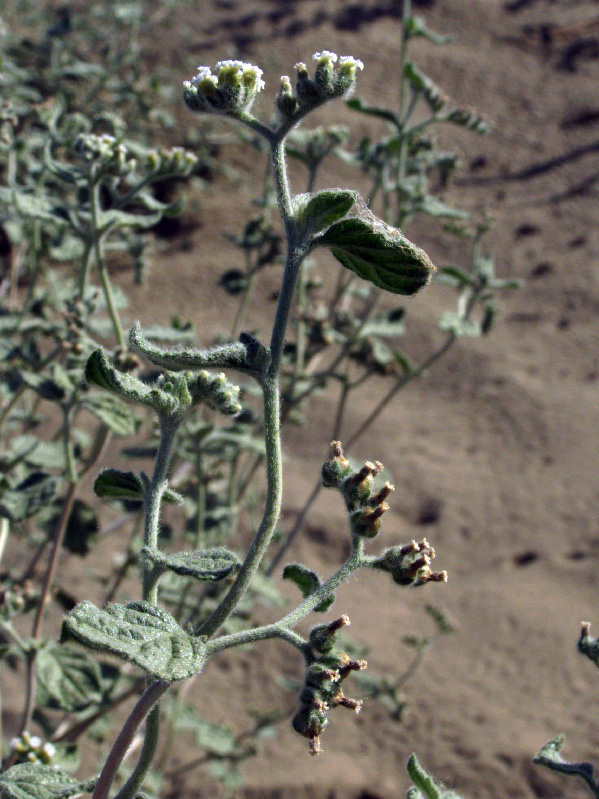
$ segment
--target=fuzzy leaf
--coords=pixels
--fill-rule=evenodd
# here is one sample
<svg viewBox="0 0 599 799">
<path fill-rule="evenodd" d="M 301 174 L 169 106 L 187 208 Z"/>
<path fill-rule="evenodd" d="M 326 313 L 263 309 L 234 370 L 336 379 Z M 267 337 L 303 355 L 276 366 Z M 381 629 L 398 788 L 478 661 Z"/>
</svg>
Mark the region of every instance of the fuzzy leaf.
<svg viewBox="0 0 599 799">
<path fill-rule="evenodd" d="M 440 268 L 440 273 L 444 278 L 445 276 L 453 282 L 457 282 L 457 285 L 462 286 L 472 286 L 476 285 L 476 282 L 470 274 L 461 268 L 456 266 L 449 265 Z"/>
<path fill-rule="evenodd" d="M 435 82 L 412 63 L 409 61 L 405 63 L 403 73 L 404 77 L 408 82 L 415 93 L 421 93 L 433 111 L 436 112 L 442 108 L 447 99 L 445 95 Z"/>
<path fill-rule="evenodd" d="M 318 238 L 317 243 L 329 247 L 332 253 L 342 265 L 354 272 L 360 277 L 389 292 L 406 295 L 413 295 L 429 283 L 435 268 L 425 252 L 413 244 L 397 229 L 391 227 L 376 219 L 351 218 L 342 220 L 334 224 Z"/>
<path fill-rule="evenodd" d="M 112 367 L 105 353 L 101 350 L 95 350 L 90 356 L 86 365 L 85 374 L 86 380 L 119 395 L 125 400 L 147 405 L 160 412 L 173 413 L 179 409 L 180 403 L 176 397 L 158 388 L 151 388 L 135 377 L 121 372 Z"/>
<path fill-rule="evenodd" d="M 125 472 L 111 468 L 107 468 L 99 473 L 94 482 L 94 491 L 98 497 L 105 499 L 124 499 L 143 500 L 144 496 L 144 487 L 141 478 L 132 472 Z"/>
<path fill-rule="evenodd" d="M 150 675 L 170 682 L 187 678 L 201 672 L 205 657 L 205 644 L 203 640 L 185 632 L 170 614 L 146 602 L 133 602 L 126 605 L 112 604 L 102 611 L 87 600 L 76 606 L 64 619 L 63 628 L 78 641 L 92 649 L 113 655 L 134 664 Z"/>
<path fill-rule="evenodd" d="M 444 331 L 451 332 L 458 337 L 475 337 L 480 335 L 480 325 L 474 320 L 465 318 L 454 312 L 444 312 L 440 317 L 438 323 L 440 329 Z"/>
<path fill-rule="evenodd" d="M 424 18 L 411 15 L 407 20 L 405 28 L 405 34 L 409 37 L 422 37 L 435 44 L 440 45 L 445 45 L 453 40 L 453 36 L 449 35 L 441 35 L 434 32 L 427 27 Z"/>
<path fill-rule="evenodd" d="M 203 581 L 218 581 L 223 579 L 239 568 L 241 561 L 235 554 L 222 547 L 216 547 L 211 549 L 200 549 L 191 551 L 168 554 L 143 548 L 142 555 L 156 566 L 160 566 L 183 576 L 191 576 Z"/>
<path fill-rule="evenodd" d="M 417 758 L 413 753 L 408 760 L 407 769 L 412 781 L 416 787 L 409 790 L 407 795 L 408 799 L 460 799 L 459 795 L 453 791 L 449 790 L 438 784 L 435 781 L 424 769 Z"/>
<path fill-rule="evenodd" d="M 82 406 L 110 428 L 111 431 L 118 435 L 132 435 L 135 431 L 135 417 L 126 404 L 117 397 L 109 394 L 90 394 L 83 399 Z"/>
<path fill-rule="evenodd" d="M 378 117 L 386 120 L 390 122 L 395 126 L 398 124 L 398 120 L 396 116 L 392 111 L 367 104 L 361 98 L 353 97 L 346 101 L 347 106 L 353 110 L 357 111 L 366 115 Z"/>
<path fill-rule="evenodd" d="M 21 521 L 34 515 L 50 503 L 57 490 L 59 482 L 58 478 L 46 475 L 40 472 L 36 472 L 28 477 L 14 489 L 10 489 L 4 492 L 0 501 L 0 517 L 4 517 L 13 522 Z"/>
<path fill-rule="evenodd" d="M 302 194 L 294 197 L 294 208 L 297 225 L 304 235 L 321 232 L 335 222 L 345 217 L 357 200 L 357 193 L 352 191 L 333 189 L 321 191 L 315 194 Z"/>
<path fill-rule="evenodd" d="M 301 591 L 303 597 L 306 598 L 320 588 L 322 584 L 317 574 L 303 565 L 298 563 L 293 563 L 285 566 L 283 573 L 283 579 L 288 579 L 295 583 Z M 313 609 L 317 612 L 326 612 L 335 601 L 335 595 L 333 591 L 318 605 Z"/>
<path fill-rule="evenodd" d="M 43 707 L 75 712 L 81 711 L 102 700 L 102 672 L 97 660 L 86 653 L 72 647 L 50 643 L 38 649 L 35 663 L 37 702 Z"/>
<path fill-rule="evenodd" d="M 7 799 L 65 799 L 79 793 L 92 791 L 93 785 L 89 783 L 82 783 L 74 778 L 53 766 L 29 763 L 23 763 L 13 766 L 0 776 L 0 787 Z"/>
<path fill-rule="evenodd" d="M 125 472 L 111 468 L 106 468 L 99 473 L 94 483 L 94 491 L 98 497 L 105 499 L 119 499 L 139 501 L 144 501 L 144 486 L 140 477 L 132 472 Z M 166 486 L 162 494 L 162 501 L 171 504 L 181 505 L 184 501 L 183 496 Z"/>
</svg>

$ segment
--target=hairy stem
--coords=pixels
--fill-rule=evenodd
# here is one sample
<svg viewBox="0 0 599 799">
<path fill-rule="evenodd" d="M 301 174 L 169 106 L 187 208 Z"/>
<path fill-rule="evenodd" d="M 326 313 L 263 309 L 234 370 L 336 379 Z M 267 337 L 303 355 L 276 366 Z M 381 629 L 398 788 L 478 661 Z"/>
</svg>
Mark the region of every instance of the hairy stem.
<svg viewBox="0 0 599 799">
<path fill-rule="evenodd" d="M 95 786 L 92 799 L 108 799 L 108 794 L 117 772 L 139 727 L 159 699 L 169 687 L 171 683 L 161 680 L 155 680 L 146 689 L 136 704 L 121 730 L 102 769 Z"/>
</svg>

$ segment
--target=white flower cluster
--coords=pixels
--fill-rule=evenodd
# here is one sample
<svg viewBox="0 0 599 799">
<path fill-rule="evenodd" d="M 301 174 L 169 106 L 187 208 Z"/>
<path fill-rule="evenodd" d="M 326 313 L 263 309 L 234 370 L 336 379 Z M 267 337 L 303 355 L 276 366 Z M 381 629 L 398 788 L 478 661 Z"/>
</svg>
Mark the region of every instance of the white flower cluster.
<svg viewBox="0 0 599 799">
<path fill-rule="evenodd" d="M 9 745 L 11 751 L 17 753 L 21 759 L 31 763 L 42 763 L 46 765 L 50 765 L 56 754 L 56 749 L 54 745 L 48 742 L 44 743 L 39 736 L 32 735 L 27 731 L 23 731 L 20 737 L 16 737 L 11 740 Z"/>
<path fill-rule="evenodd" d="M 280 89 L 276 99 L 276 104 L 283 117 L 292 117 L 299 112 L 304 112 L 329 100 L 340 97 L 347 96 L 354 89 L 357 71 L 363 69 L 363 64 L 360 60 L 350 56 L 339 57 L 331 51 L 325 50 L 314 54 L 313 58 L 317 64 L 313 78 L 309 77 L 306 65 L 301 62 L 295 65 L 297 74 L 296 93 L 292 91 L 291 82 L 288 76 L 283 76 L 281 80 Z"/>
<path fill-rule="evenodd" d="M 184 82 L 183 100 L 191 110 L 202 113 L 215 113 L 233 116 L 250 110 L 258 92 L 264 87 L 261 68 L 238 60 L 226 60 L 216 63 L 214 74 L 209 67 L 200 66 L 196 75 L 192 80 Z"/>
</svg>

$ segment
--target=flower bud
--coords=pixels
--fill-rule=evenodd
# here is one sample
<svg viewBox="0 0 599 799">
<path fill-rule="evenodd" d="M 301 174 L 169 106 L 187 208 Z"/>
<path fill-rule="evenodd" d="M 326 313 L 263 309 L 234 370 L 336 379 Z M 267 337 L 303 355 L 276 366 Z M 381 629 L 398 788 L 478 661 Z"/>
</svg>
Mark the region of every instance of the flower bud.
<svg viewBox="0 0 599 799">
<path fill-rule="evenodd" d="M 290 80 L 288 76 L 282 76 L 281 79 L 280 89 L 275 99 L 276 106 L 283 117 L 292 117 L 296 112 L 298 108 L 298 100 L 293 94 L 293 92 Z"/>
<path fill-rule="evenodd" d="M 216 63 L 214 75 L 208 67 L 200 66 L 197 75 L 190 81 L 185 81 L 183 95 L 186 105 L 193 111 L 204 113 L 216 113 L 234 116 L 250 110 L 257 94 L 264 86 L 262 79 L 262 70 L 253 65 L 238 60 L 227 60 Z"/>
</svg>

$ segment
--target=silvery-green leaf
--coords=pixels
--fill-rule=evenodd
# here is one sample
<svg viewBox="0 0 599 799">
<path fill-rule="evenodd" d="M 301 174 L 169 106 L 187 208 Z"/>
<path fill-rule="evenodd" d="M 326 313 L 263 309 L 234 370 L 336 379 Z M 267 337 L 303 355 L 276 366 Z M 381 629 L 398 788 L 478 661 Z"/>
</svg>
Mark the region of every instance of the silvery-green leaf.
<svg viewBox="0 0 599 799">
<path fill-rule="evenodd" d="M 449 265 L 440 268 L 440 278 L 447 277 L 454 285 L 463 286 L 472 286 L 476 285 L 476 282 L 470 274 L 461 268 L 453 265 Z"/>
<path fill-rule="evenodd" d="M 79 793 L 90 792 L 93 788 L 93 782 L 83 783 L 51 765 L 23 763 L 12 767 L 0 775 L 0 787 L 7 799 L 65 799 Z"/>
<path fill-rule="evenodd" d="M 37 219 L 41 221 L 54 223 L 62 226 L 68 224 L 68 212 L 66 208 L 62 206 L 54 199 L 47 195 L 34 195 L 19 191 L 11 191 L 5 194 L 7 203 L 13 202 L 18 213 L 25 217 Z"/>
<path fill-rule="evenodd" d="M 440 329 L 447 332 L 451 332 L 458 337 L 475 337 L 480 335 L 480 327 L 479 323 L 472 319 L 465 318 L 454 312 L 444 312 L 440 317 L 438 323 Z"/>
<path fill-rule="evenodd" d="M 434 81 L 417 67 L 413 62 L 409 61 L 404 64 L 403 76 L 409 83 L 413 91 L 422 95 L 434 112 L 438 112 L 443 106 L 447 99 L 444 93 Z"/>
<path fill-rule="evenodd" d="M 159 222 L 163 214 L 160 211 L 145 215 L 143 214 L 135 214 L 114 209 L 110 209 L 101 213 L 99 223 L 100 230 L 104 232 L 115 226 L 121 228 L 130 227 L 146 229 L 151 228 Z"/>
<path fill-rule="evenodd" d="M 174 618 L 165 611 L 146 602 L 133 602 L 126 605 L 112 604 L 102 611 L 87 600 L 76 606 L 64 619 L 63 626 L 76 640 L 92 649 L 113 655 L 134 664 L 150 675 L 169 682 L 188 678 L 202 671 L 205 658 L 205 644 L 202 639 L 188 634 L 179 626 Z"/>
<path fill-rule="evenodd" d="M 50 708 L 76 712 L 86 709 L 91 705 L 101 701 L 103 695 L 102 686 L 102 675 L 100 666 L 96 659 L 82 651 L 69 646 L 47 643 L 38 650 L 35 662 L 36 686 L 36 700 L 40 706 Z"/>
<path fill-rule="evenodd" d="M 147 385 L 137 378 L 117 370 L 111 365 L 105 353 L 101 350 L 95 350 L 90 356 L 86 364 L 85 375 L 87 381 L 118 394 L 125 400 L 147 405 L 161 412 L 173 413 L 179 410 L 180 403 L 178 398 L 158 388 L 153 388 Z"/>
<path fill-rule="evenodd" d="M 156 566 L 160 566 L 183 576 L 191 576 L 203 581 L 216 581 L 224 579 L 239 568 L 241 562 L 237 555 L 222 547 L 217 547 L 209 549 L 200 549 L 191 551 L 166 554 L 156 550 L 142 548 L 142 555 Z"/>
<path fill-rule="evenodd" d="M 354 272 L 360 277 L 389 292 L 406 295 L 413 295 L 429 283 L 435 268 L 427 254 L 402 235 L 401 231 L 375 219 L 349 218 L 336 222 L 317 239 L 316 243 L 329 247 L 332 253 L 342 265 Z"/>
<path fill-rule="evenodd" d="M 319 191 L 315 194 L 304 194 L 298 195 L 293 199 L 295 219 L 299 229 L 304 235 L 308 235 L 321 232 L 335 222 L 346 216 L 356 202 L 358 196 L 356 192 L 337 189 Z"/>
<path fill-rule="evenodd" d="M 444 217 L 452 219 L 467 219 L 469 215 L 468 213 L 452 207 L 442 201 L 433 195 L 427 194 L 417 203 L 417 210 L 434 217 Z"/>
<path fill-rule="evenodd" d="M 405 331 L 405 323 L 404 325 L 405 312 L 405 308 L 396 308 L 376 315 L 361 327 L 360 332 L 362 337 L 376 335 L 384 337 L 393 337 L 403 335 Z"/>
<path fill-rule="evenodd" d="M 422 37 L 435 44 L 442 45 L 449 43 L 453 40 L 453 35 L 443 35 L 435 33 L 427 27 L 423 17 L 411 15 L 408 19 L 405 26 L 405 32 L 408 37 Z"/>
<path fill-rule="evenodd" d="M 109 394 L 101 394 L 90 394 L 82 400 L 82 406 L 110 428 L 115 434 L 124 436 L 131 435 L 135 432 L 135 417 L 127 405 L 116 396 Z"/>
<path fill-rule="evenodd" d="M 34 515 L 49 504 L 58 489 L 59 481 L 57 477 L 49 476 L 40 472 L 36 472 L 28 477 L 14 489 L 9 489 L 2 494 L 0 501 L 0 517 L 4 517 L 13 522 L 21 521 Z"/>
</svg>

